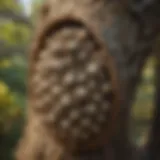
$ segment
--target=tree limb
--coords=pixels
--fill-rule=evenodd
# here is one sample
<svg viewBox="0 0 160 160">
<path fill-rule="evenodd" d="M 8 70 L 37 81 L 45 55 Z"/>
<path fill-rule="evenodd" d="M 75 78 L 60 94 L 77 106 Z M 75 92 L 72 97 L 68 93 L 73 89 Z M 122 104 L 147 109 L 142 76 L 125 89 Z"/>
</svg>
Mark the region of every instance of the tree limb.
<svg viewBox="0 0 160 160">
<path fill-rule="evenodd" d="M 15 22 L 20 23 L 22 23 L 28 25 L 30 28 L 32 25 L 29 17 L 26 16 L 19 13 L 16 13 L 10 10 L 1 10 L 0 13 L 0 18 L 9 19 L 10 19 Z"/>
</svg>

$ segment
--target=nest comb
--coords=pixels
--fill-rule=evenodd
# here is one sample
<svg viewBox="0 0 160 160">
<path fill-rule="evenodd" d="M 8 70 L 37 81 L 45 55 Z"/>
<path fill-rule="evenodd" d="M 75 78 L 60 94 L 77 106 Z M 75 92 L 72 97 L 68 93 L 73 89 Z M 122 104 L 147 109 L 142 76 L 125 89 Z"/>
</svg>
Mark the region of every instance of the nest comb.
<svg viewBox="0 0 160 160">
<path fill-rule="evenodd" d="M 65 18 L 56 20 L 48 28 L 43 26 L 34 40 L 32 49 L 31 50 L 29 72 L 29 97 L 30 109 L 38 115 L 41 122 L 56 140 L 67 146 L 77 148 L 81 146 L 88 148 L 90 146 L 95 146 L 106 142 L 109 138 L 113 130 L 114 122 L 116 115 L 118 111 L 119 101 L 118 89 L 116 71 L 113 61 L 106 47 L 92 29 L 82 22 L 73 18 Z"/>
</svg>

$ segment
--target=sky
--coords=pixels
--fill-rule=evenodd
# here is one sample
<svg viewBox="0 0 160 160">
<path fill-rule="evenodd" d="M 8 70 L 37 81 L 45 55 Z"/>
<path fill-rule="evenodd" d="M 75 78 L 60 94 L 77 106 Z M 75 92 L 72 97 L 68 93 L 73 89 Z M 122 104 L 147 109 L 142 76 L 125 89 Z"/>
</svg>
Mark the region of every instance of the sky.
<svg viewBox="0 0 160 160">
<path fill-rule="evenodd" d="M 33 0 L 21 0 L 21 1 L 23 4 L 25 8 L 26 13 L 29 14 L 30 14 L 31 9 L 30 5 L 31 7 L 31 1 Z"/>
</svg>

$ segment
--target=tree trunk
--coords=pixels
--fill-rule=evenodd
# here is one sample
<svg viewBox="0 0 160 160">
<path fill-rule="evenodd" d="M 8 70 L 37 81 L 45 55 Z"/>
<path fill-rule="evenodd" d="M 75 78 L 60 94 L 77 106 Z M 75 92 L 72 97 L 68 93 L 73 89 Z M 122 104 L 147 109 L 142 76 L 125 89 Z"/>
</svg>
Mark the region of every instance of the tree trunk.
<svg viewBox="0 0 160 160">
<path fill-rule="evenodd" d="M 116 136 L 115 141 L 115 146 L 116 160 L 123 159 L 123 160 L 134 159 L 138 159 L 134 156 L 139 156 L 136 154 L 136 150 L 137 150 L 130 141 L 130 136 L 129 131 L 130 125 L 129 127 L 131 115 L 131 108 L 133 104 L 135 98 L 136 90 L 138 83 L 140 82 L 141 74 L 144 64 L 150 52 L 148 51 L 149 52 L 144 52 L 140 57 L 140 54 L 137 54 L 137 57 L 135 57 L 135 61 L 133 66 L 130 66 L 130 68 L 128 71 L 130 75 L 127 80 L 125 87 L 125 98 L 123 102 L 120 114 L 119 126 L 117 138 Z"/>
</svg>

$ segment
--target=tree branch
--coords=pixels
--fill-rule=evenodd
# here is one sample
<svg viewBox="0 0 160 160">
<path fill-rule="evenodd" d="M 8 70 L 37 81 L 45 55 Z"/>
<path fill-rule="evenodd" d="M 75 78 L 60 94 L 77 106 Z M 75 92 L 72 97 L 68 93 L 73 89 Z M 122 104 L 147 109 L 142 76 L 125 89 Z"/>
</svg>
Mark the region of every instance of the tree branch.
<svg viewBox="0 0 160 160">
<path fill-rule="evenodd" d="M 29 17 L 26 16 L 21 14 L 20 16 L 20 13 L 16 13 L 10 10 L 6 10 L 2 11 L 1 9 L 0 14 L 0 18 L 9 19 L 10 19 L 15 22 L 22 23 L 28 25 L 30 28 L 32 26 L 31 22 L 29 18 Z"/>
</svg>

